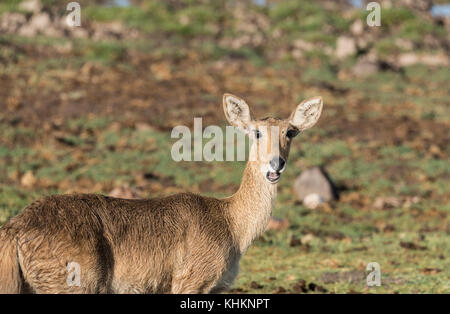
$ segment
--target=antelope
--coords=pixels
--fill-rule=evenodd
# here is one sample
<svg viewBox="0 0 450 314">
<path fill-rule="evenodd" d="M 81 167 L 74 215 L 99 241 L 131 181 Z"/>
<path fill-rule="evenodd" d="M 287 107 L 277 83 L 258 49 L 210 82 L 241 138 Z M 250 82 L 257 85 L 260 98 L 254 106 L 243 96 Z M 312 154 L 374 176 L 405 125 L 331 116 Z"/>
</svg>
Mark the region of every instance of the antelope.
<svg viewBox="0 0 450 314">
<path fill-rule="evenodd" d="M 254 239 L 263 233 L 268 224 L 276 196 L 277 185 L 284 170 L 293 138 L 302 131 L 312 127 L 320 117 L 323 105 L 322 97 L 314 97 L 301 102 L 287 119 L 268 118 L 255 120 L 245 100 L 226 93 L 223 97 L 223 108 L 228 122 L 245 133 L 252 139 L 247 163 L 239 189 L 232 196 L 220 199 L 188 193 L 182 193 L 160 198 L 144 199 L 122 199 L 93 194 L 53 195 L 34 202 L 0 228 L 0 293 L 216 293 L 229 289 L 238 273 L 240 259 Z M 78 284 L 71 284 L 71 276 L 78 276 Z M 279 130 L 276 135 L 269 131 L 273 126 Z M 72 272 L 71 265 L 78 265 L 78 272 Z"/>
</svg>

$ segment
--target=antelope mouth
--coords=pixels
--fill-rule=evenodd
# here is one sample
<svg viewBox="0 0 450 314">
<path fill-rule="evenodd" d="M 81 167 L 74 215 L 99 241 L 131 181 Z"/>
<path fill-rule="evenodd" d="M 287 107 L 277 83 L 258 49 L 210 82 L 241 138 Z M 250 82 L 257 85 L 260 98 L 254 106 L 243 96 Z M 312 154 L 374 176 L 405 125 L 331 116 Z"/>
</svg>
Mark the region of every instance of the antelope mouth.
<svg viewBox="0 0 450 314">
<path fill-rule="evenodd" d="M 271 183 L 276 183 L 280 180 L 281 176 L 281 173 L 277 172 L 273 172 L 269 171 L 266 174 L 266 179 Z"/>
</svg>

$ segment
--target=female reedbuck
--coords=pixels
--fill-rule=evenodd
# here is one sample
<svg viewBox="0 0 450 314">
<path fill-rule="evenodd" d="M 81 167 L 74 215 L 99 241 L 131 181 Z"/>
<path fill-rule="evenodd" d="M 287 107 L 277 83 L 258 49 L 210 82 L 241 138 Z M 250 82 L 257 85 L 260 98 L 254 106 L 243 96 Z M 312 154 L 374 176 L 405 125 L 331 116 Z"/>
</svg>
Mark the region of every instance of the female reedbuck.
<svg viewBox="0 0 450 314">
<path fill-rule="evenodd" d="M 225 93 L 223 100 L 225 115 L 229 122 L 249 135 L 253 140 L 248 161 L 239 191 L 224 200 L 184 193 L 162 198 L 135 200 L 121 199 L 89 194 L 49 196 L 30 205 L 0 229 L 0 293 L 199 293 L 218 292 L 230 287 L 238 272 L 239 260 L 253 240 L 264 231 L 268 223 L 276 196 L 277 182 L 285 169 L 292 138 L 301 131 L 313 126 L 319 118 L 322 110 L 322 98 L 316 97 L 301 102 L 287 120 L 271 118 L 254 120 L 248 106 L 243 99 Z M 275 128 L 280 132 L 268 131 Z"/>
</svg>

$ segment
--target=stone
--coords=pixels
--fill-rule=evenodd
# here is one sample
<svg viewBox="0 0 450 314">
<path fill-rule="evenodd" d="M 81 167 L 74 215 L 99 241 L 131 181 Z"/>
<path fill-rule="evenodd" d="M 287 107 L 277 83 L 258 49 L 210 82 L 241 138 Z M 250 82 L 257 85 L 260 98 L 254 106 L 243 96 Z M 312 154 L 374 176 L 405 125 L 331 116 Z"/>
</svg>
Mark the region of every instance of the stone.
<svg viewBox="0 0 450 314">
<path fill-rule="evenodd" d="M 13 13 L 5 12 L 0 18 L 0 29 L 2 32 L 9 33 L 13 33 L 17 32 L 20 27 L 26 23 L 26 18 L 23 14 L 17 13 Z"/>
<path fill-rule="evenodd" d="M 91 39 L 98 40 L 119 39 L 123 37 L 127 31 L 127 30 L 121 22 L 114 22 L 104 23 L 96 22 L 92 24 L 94 31 L 94 32 Z"/>
<path fill-rule="evenodd" d="M 155 129 L 154 127 L 147 123 L 143 122 L 138 122 L 136 123 L 135 124 L 135 129 L 139 131 L 154 131 Z"/>
<path fill-rule="evenodd" d="M 89 37 L 89 35 L 88 31 L 82 28 L 78 27 L 72 27 L 70 31 L 71 35 L 76 38 L 82 38 L 84 39 Z"/>
<path fill-rule="evenodd" d="M 377 209 L 384 209 L 400 207 L 402 205 L 401 200 L 396 197 L 390 196 L 392 197 L 377 197 L 373 204 L 373 207 Z"/>
<path fill-rule="evenodd" d="M 444 54 L 432 54 L 434 55 L 429 54 L 421 55 L 412 52 L 410 53 L 406 53 L 400 54 L 397 58 L 397 64 L 402 67 L 410 66 L 416 64 L 422 64 L 430 66 L 447 66 L 450 64 L 449 57 Z"/>
<path fill-rule="evenodd" d="M 431 0 L 399 0 L 396 4 L 401 6 L 405 6 L 420 11 L 428 12 L 431 8 L 433 4 L 433 1 Z"/>
<path fill-rule="evenodd" d="M 350 27 L 350 31 L 353 35 L 358 36 L 362 35 L 364 31 L 364 26 L 363 22 L 359 19 L 358 18 Z"/>
<path fill-rule="evenodd" d="M 300 59 L 304 57 L 304 54 L 302 50 L 300 49 L 293 49 L 291 54 L 294 59 Z"/>
<path fill-rule="evenodd" d="M 62 37 L 64 36 L 64 32 L 60 29 L 57 28 L 53 26 L 49 26 L 49 27 L 43 29 L 42 32 L 45 35 L 51 37 Z"/>
<path fill-rule="evenodd" d="M 22 1 L 19 6 L 19 10 L 20 9 L 24 11 L 36 13 L 41 12 L 41 11 L 43 7 L 41 2 L 39 1 L 41 0 L 28 0 L 26 1 Z"/>
<path fill-rule="evenodd" d="M 424 65 L 433 66 L 443 66 L 448 67 L 450 63 L 449 61 L 449 57 L 447 55 L 443 54 L 436 54 L 430 55 L 432 54 L 427 54 L 422 56 L 421 61 Z"/>
<path fill-rule="evenodd" d="M 33 15 L 29 22 L 21 27 L 19 31 L 19 34 L 23 36 L 33 36 L 48 29 L 52 26 L 51 20 L 49 14 L 45 13 L 41 13 Z"/>
<path fill-rule="evenodd" d="M 411 40 L 407 40 L 402 38 L 398 38 L 396 39 L 395 40 L 395 45 L 401 49 L 406 50 L 413 50 L 414 48 L 414 44 Z"/>
<path fill-rule="evenodd" d="M 313 194 L 308 194 L 303 200 L 303 202 L 304 206 L 310 209 L 315 209 L 325 202 L 323 197 L 316 193 L 311 193 Z"/>
<path fill-rule="evenodd" d="M 27 171 L 21 178 L 21 185 L 28 188 L 32 187 L 36 183 L 36 179 L 35 177 L 31 171 Z"/>
<path fill-rule="evenodd" d="M 300 176 L 295 180 L 294 185 L 294 191 L 295 195 L 299 201 L 303 202 L 305 206 L 311 206 L 311 208 L 315 208 L 321 204 L 327 202 L 337 199 L 337 192 L 335 186 L 329 178 L 325 171 L 318 167 L 313 167 L 302 172 Z"/>
<path fill-rule="evenodd" d="M 301 242 L 305 244 L 307 244 L 314 240 L 315 239 L 314 235 L 309 233 L 310 234 L 307 234 L 301 237 Z"/>
<path fill-rule="evenodd" d="M 378 63 L 367 58 L 359 58 L 356 64 L 352 67 L 352 72 L 355 77 L 364 77 L 369 76 L 376 73 L 379 69 L 379 65 Z"/>
<path fill-rule="evenodd" d="M 20 36 L 29 37 L 35 36 L 37 34 L 37 30 L 29 25 L 30 24 L 24 24 L 18 31 L 18 33 Z"/>
<path fill-rule="evenodd" d="M 404 53 L 400 55 L 399 55 L 397 59 L 398 64 L 403 67 L 413 65 L 418 63 L 420 59 L 420 58 L 417 54 L 413 53 Z"/>
<path fill-rule="evenodd" d="M 311 43 L 303 40 L 301 39 L 297 39 L 293 41 L 293 46 L 298 49 L 305 51 L 310 51 L 314 49 L 314 44 Z"/>
<path fill-rule="evenodd" d="M 346 36 L 340 36 L 337 40 L 337 42 L 335 54 L 337 58 L 341 59 L 354 55 L 357 51 L 356 42 L 354 38 Z"/>
</svg>

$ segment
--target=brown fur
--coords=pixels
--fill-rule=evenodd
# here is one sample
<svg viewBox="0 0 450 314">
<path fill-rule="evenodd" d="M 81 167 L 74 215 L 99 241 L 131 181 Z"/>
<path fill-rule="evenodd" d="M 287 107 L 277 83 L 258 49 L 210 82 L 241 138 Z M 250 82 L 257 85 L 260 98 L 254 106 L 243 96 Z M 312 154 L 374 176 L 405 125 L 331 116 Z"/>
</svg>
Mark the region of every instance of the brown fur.
<svg viewBox="0 0 450 314">
<path fill-rule="evenodd" d="M 4 274 L 14 275 L 9 270 L 14 268 L 16 275 L 19 263 L 22 270 L 23 281 L 27 282 L 34 293 L 164 293 L 174 292 L 195 293 L 208 292 L 218 279 L 218 270 L 227 268 L 226 261 L 238 252 L 233 249 L 233 238 L 227 226 L 228 222 L 222 213 L 225 205 L 214 198 L 205 198 L 191 194 L 178 194 L 169 197 L 145 200 L 130 200 L 113 198 L 97 195 L 70 195 L 50 196 L 32 204 L 14 219 L 8 222 L 1 230 L 14 236 L 14 241 L 8 242 L 2 238 L 3 247 L 7 242 L 9 255 L 2 258 L 3 264 L 7 261 L 15 261 L 15 265 L 2 265 L 0 273 L 1 285 L 12 280 L 3 279 Z M 66 267 L 71 261 L 81 265 L 81 287 L 70 287 L 66 282 L 68 275 Z M 21 292 L 18 284 L 5 288 L 5 292 Z M 202 284 L 189 282 L 194 275 Z M 17 258 L 16 250 L 20 252 Z"/>
<path fill-rule="evenodd" d="M 136 200 L 122 199 L 90 194 L 49 196 L 33 203 L 0 228 L 0 293 L 198 293 L 219 292 L 230 287 L 238 272 L 239 259 L 254 239 L 264 231 L 269 220 L 276 194 L 276 184 L 268 183 L 260 168 L 265 160 L 258 159 L 247 164 L 239 190 L 229 198 L 219 199 L 184 193 L 162 198 Z M 74 262 L 80 265 L 80 287 L 67 284 L 69 274 L 68 265 Z M 281 136 L 280 152 L 287 158 L 290 142 Z M 267 119 L 259 124 L 282 124 L 284 131 L 290 124 L 283 120 Z"/>
</svg>

